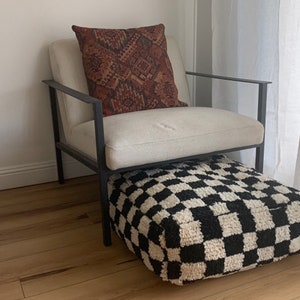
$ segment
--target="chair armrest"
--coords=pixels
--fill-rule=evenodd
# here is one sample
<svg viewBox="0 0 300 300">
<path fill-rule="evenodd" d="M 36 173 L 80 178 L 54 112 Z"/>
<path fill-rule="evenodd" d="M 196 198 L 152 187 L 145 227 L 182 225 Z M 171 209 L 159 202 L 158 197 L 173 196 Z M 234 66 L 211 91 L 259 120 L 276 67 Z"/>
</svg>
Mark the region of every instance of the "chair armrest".
<svg viewBox="0 0 300 300">
<path fill-rule="evenodd" d="M 63 148 L 60 142 L 59 125 L 57 111 L 57 95 L 56 91 L 60 91 L 77 99 L 93 106 L 95 129 L 96 148 L 97 154 L 97 165 L 95 166 L 93 162 L 88 159 L 84 159 L 85 163 L 88 163 L 92 169 L 100 171 L 107 170 L 105 158 L 105 150 L 104 131 L 103 118 L 102 101 L 85 94 L 61 84 L 53 80 L 43 80 L 42 82 L 48 85 L 50 97 L 53 125 L 55 140 L 56 144 Z M 74 157 L 80 160 L 80 155 L 76 154 L 76 151 L 70 150 L 67 152 Z M 67 147 L 64 147 L 64 150 L 67 150 Z"/>
<path fill-rule="evenodd" d="M 202 73 L 196 72 L 186 71 L 186 74 L 189 75 L 201 77 L 205 77 L 215 79 L 225 80 L 232 81 L 242 82 L 246 83 L 259 84 L 269 84 L 272 82 L 268 81 L 255 80 L 251 79 L 239 78 L 224 76 L 216 75 L 212 74 Z"/>
<path fill-rule="evenodd" d="M 82 93 L 78 91 L 68 87 L 53 80 L 43 80 L 42 82 L 49 86 L 50 87 L 56 90 L 58 90 L 77 99 L 86 103 L 93 104 L 101 102 L 99 99 L 94 98 L 86 94 Z"/>
<path fill-rule="evenodd" d="M 188 75 L 204 77 L 223 80 L 234 81 L 243 83 L 256 84 L 258 85 L 258 101 L 257 116 L 257 120 L 262 123 L 262 124 L 265 128 L 266 122 L 266 116 L 267 94 L 267 90 L 268 84 L 272 83 L 269 81 L 254 80 L 250 79 L 238 78 L 210 74 L 194 72 L 187 71 L 186 74 Z M 256 161 L 255 165 L 257 170 L 261 172 L 263 171 L 264 146 L 263 142 L 262 145 L 257 148 L 256 151 Z"/>
<path fill-rule="evenodd" d="M 239 78 L 209 74 L 196 72 L 186 71 L 186 74 L 189 75 L 195 76 L 204 77 L 223 80 L 240 82 L 245 83 L 256 84 L 259 86 L 258 91 L 258 103 L 257 120 L 261 122 L 265 128 L 266 120 L 266 114 L 267 92 L 267 86 L 272 82 L 268 81 L 265 81 L 249 79 Z"/>
</svg>

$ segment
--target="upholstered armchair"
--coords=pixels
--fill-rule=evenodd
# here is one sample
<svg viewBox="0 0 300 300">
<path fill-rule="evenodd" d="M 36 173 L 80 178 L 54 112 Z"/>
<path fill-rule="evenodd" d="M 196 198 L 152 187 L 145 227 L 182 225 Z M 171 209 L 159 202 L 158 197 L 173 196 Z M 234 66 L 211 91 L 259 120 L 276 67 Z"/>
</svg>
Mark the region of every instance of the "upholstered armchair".
<svg viewBox="0 0 300 300">
<path fill-rule="evenodd" d="M 100 199 L 102 210 L 103 239 L 105 245 L 111 245 L 109 211 L 109 200 L 107 194 L 107 181 L 109 176 L 114 173 L 132 169 L 138 169 L 196 158 L 204 158 L 217 153 L 223 153 L 256 147 L 256 169 L 262 172 L 264 151 L 264 132 L 267 90 L 268 82 L 225 77 L 185 71 L 176 42 L 172 37 L 167 36 L 165 40 L 166 56 L 169 60 L 178 92 L 179 105 L 144 108 L 123 113 L 107 114 L 103 99 L 88 94 L 91 90 L 91 85 L 86 76 L 87 72 L 83 59 L 83 38 L 75 29 L 80 44 L 75 38 L 55 41 L 50 45 L 50 57 L 53 79 L 44 81 L 49 87 L 51 103 L 59 183 L 64 183 L 62 159 L 62 151 L 73 157 L 94 171 L 98 174 L 100 190 Z M 191 107 L 186 75 L 193 76 L 203 76 L 223 80 L 229 80 L 258 85 L 258 107 L 257 120 L 233 112 L 205 107 Z"/>
</svg>

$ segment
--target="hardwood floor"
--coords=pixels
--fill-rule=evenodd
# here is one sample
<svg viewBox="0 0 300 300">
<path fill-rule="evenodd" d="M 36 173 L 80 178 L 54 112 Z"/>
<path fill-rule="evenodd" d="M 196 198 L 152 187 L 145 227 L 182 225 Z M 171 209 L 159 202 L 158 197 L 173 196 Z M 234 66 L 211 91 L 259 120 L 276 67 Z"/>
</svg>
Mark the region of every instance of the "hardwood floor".
<svg viewBox="0 0 300 300">
<path fill-rule="evenodd" d="M 0 300 L 30 299 L 35 300 L 61 300 L 78 299 L 82 300 L 99 299 L 173 299 L 209 300 L 222 299 L 269 299 L 300 300 L 300 255 L 290 257 L 277 263 L 222 278 L 201 281 L 181 287 L 176 286 L 162 281 L 145 267 L 122 243 L 117 237 L 113 235 L 113 245 L 109 247 L 104 247 L 101 242 L 100 219 L 99 205 L 97 201 L 97 186 L 95 177 L 91 176 L 68 181 L 63 185 L 52 183 L 4 191 L 0 191 Z"/>
</svg>

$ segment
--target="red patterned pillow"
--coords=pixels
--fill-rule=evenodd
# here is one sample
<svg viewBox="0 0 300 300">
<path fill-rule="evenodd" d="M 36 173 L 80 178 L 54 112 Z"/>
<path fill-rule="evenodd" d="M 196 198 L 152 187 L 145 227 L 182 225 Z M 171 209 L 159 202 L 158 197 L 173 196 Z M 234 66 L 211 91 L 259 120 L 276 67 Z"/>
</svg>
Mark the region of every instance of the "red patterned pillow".
<svg viewBox="0 0 300 300">
<path fill-rule="evenodd" d="M 138 28 L 124 29 L 100 29 L 71 26 L 78 40 L 83 59 L 83 64 L 87 80 L 90 95 L 103 101 L 103 110 L 104 116 L 141 110 L 158 108 L 186 106 L 186 104 L 178 100 L 178 92 L 174 80 L 172 67 L 167 54 L 167 47 L 163 24 L 158 25 Z"/>
</svg>

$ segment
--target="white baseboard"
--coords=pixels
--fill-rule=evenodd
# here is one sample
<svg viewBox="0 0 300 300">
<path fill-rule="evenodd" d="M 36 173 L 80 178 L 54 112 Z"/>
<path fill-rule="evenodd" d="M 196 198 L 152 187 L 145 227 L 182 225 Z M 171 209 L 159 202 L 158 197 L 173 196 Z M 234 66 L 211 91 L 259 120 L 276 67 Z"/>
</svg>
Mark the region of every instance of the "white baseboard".
<svg viewBox="0 0 300 300">
<path fill-rule="evenodd" d="M 56 163 L 55 161 L 45 161 L 47 162 L 42 162 L 12 166 L 0 168 L 0 190 L 1 190 L 19 187 L 37 184 L 56 181 L 58 180 L 57 176 Z M 90 175 L 95 173 L 77 161 L 72 159 L 69 160 L 64 160 L 64 172 L 65 178 L 71 178 Z"/>
</svg>

